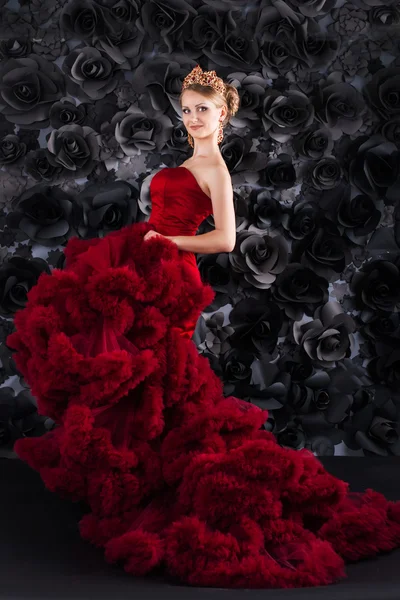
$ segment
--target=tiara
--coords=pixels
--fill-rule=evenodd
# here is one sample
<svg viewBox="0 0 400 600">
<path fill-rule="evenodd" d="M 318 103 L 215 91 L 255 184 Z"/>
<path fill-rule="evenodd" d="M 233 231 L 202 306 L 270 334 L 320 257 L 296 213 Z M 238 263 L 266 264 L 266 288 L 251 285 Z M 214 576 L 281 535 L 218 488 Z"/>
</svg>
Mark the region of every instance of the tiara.
<svg viewBox="0 0 400 600">
<path fill-rule="evenodd" d="M 198 64 L 184 79 L 182 86 L 182 90 L 183 90 L 193 83 L 198 83 L 204 86 L 212 86 L 215 90 L 221 94 L 225 94 L 225 85 L 222 79 L 217 76 L 215 70 L 209 71 L 203 71 Z"/>
</svg>

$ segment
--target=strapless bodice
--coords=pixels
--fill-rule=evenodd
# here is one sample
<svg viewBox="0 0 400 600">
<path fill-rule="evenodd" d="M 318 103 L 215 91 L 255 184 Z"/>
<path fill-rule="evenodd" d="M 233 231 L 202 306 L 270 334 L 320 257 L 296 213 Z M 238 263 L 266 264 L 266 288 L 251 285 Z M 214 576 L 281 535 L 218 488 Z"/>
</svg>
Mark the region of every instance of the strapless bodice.
<svg viewBox="0 0 400 600">
<path fill-rule="evenodd" d="M 149 223 L 153 224 L 157 232 L 163 235 L 177 235 L 188 236 L 195 235 L 203 220 L 212 214 L 212 203 L 210 198 L 201 188 L 192 172 L 184 166 L 160 169 L 153 177 L 150 184 L 150 191 L 152 207 Z"/>
</svg>

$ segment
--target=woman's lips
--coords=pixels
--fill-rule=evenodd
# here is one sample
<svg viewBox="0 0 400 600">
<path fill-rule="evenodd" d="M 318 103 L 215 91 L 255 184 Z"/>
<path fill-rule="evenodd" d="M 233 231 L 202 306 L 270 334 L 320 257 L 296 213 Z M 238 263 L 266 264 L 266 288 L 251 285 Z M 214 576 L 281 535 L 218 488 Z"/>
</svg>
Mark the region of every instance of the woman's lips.
<svg viewBox="0 0 400 600">
<path fill-rule="evenodd" d="M 190 126 L 192 127 L 190 128 L 195 130 L 202 127 L 203 126 Z"/>
</svg>

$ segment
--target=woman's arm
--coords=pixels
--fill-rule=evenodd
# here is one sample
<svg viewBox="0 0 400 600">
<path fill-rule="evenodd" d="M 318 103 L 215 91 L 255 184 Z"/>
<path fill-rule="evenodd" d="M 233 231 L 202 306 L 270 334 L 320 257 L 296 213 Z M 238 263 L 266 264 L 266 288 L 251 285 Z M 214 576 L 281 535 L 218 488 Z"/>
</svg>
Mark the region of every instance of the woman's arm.
<svg viewBox="0 0 400 600">
<path fill-rule="evenodd" d="M 231 178 L 226 168 L 222 166 L 218 166 L 211 174 L 208 182 L 212 202 L 215 227 L 213 231 L 203 234 L 195 236 L 166 236 L 177 244 L 178 248 L 190 252 L 208 254 L 223 252 L 230 252 L 234 249 L 236 241 L 236 225 L 233 201 L 233 192 Z"/>
<path fill-rule="evenodd" d="M 176 243 L 179 249 L 190 252 L 208 254 L 226 252 L 230 252 L 233 248 L 227 244 L 225 237 L 221 232 L 214 230 L 204 234 L 193 236 L 164 236 L 168 239 Z"/>
</svg>

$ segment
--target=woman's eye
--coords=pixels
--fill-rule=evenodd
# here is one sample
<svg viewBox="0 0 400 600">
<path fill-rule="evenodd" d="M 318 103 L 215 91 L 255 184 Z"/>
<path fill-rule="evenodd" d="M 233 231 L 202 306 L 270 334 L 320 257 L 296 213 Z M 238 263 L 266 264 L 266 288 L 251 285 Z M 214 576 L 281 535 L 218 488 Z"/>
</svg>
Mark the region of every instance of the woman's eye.
<svg viewBox="0 0 400 600">
<path fill-rule="evenodd" d="M 203 110 L 207 110 L 207 107 L 198 107 Z M 184 109 L 183 111 L 186 115 L 186 112 L 184 112 L 190 109 Z"/>
</svg>

